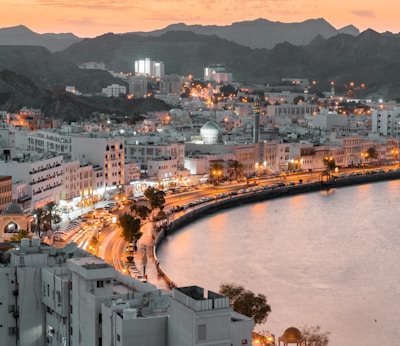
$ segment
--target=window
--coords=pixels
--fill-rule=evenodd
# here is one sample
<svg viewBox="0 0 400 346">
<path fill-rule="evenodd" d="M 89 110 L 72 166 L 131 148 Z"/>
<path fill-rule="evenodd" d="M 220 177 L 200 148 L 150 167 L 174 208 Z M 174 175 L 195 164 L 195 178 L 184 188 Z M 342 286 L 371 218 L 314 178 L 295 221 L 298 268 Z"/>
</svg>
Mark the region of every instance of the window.
<svg viewBox="0 0 400 346">
<path fill-rule="evenodd" d="M 12 335 L 16 335 L 16 327 L 9 327 L 8 330 L 9 333 L 7 334 Z"/>
<path fill-rule="evenodd" d="M 206 325 L 204 324 L 200 325 L 198 325 L 198 338 L 199 342 L 201 340 L 206 340 Z"/>
<path fill-rule="evenodd" d="M 98 323 L 101 324 L 102 322 L 102 313 L 99 313 L 98 318 Z"/>
<path fill-rule="evenodd" d="M 117 341 L 120 342 L 121 340 L 121 338 L 119 334 L 117 334 Z"/>
<path fill-rule="evenodd" d="M 247 339 L 242 339 L 241 343 L 242 345 L 247 344 L 248 344 Z"/>
<path fill-rule="evenodd" d="M 101 281 L 97 281 L 97 288 L 105 287 L 104 286 L 104 281 L 100 280 Z"/>
</svg>

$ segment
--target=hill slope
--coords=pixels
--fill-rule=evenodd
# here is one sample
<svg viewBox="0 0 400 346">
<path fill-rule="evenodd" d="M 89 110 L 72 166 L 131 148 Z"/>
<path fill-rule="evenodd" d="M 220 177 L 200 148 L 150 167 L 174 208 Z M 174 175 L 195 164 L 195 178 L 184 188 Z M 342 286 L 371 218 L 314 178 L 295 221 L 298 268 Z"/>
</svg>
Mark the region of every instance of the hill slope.
<svg viewBox="0 0 400 346">
<path fill-rule="evenodd" d="M 203 78 L 203 68 L 211 64 L 224 64 L 229 72 L 233 73 L 234 80 L 252 84 L 276 84 L 283 78 L 307 78 L 318 81 L 319 90 L 329 90 L 331 81 L 335 82 L 338 91 L 343 91 L 346 84 L 353 82 L 359 85 L 364 84 L 368 88 L 359 91 L 366 95 L 379 95 L 379 97 L 398 97 L 400 93 L 397 73 L 399 69 L 397 61 L 400 54 L 400 39 L 396 34 L 380 34 L 370 29 L 357 36 L 341 34 L 325 39 L 320 36 L 316 38 L 308 45 L 296 46 L 286 42 L 278 44 L 272 49 L 252 49 L 215 36 L 200 35 L 187 31 L 171 31 L 159 36 L 142 36 L 135 34 L 114 35 L 108 34 L 92 39 L 87 39 L 73 45 L 57 55 L 76 64 L 95 60 L 104 62 L 108 68 L 118 71 L 133 71 L 133 61 L 144 57 L 164 61 L 166 74 L 193 75 L 197 78 Z"/>
<path fill-rule="evenodd" d="M 8 70 L 4 70 L 0 72 L 0 110 L 11 112 L 16 112 L 24 106 L 41 109 L 46 116 L 62 119 L 68 122 L 72 121 L 81 120 L 96 112 L 126 116 L 128 120 L 134 121 L 139 119 L 139 115 L 145 114 L 150 111 L 169 110 L 171 107 L 163 102 L 152 98 L 130 100 L 99 97 L 89 97 L 77 96 L 66 92 L 61 88 L 54 88 L 50 90 L 39 87 L 32 80 Z"/>
</svg>

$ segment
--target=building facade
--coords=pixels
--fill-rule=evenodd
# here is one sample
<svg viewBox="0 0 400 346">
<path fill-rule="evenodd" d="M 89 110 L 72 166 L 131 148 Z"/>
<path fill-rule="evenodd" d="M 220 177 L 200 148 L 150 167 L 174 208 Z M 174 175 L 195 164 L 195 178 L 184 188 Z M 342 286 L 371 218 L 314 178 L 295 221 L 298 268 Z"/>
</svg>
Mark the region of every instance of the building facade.
<svg viewBox="0 0 400 346">
<path fill-rule="evenodd" d="M 236 313 L 230 308 L 228 298 L 212 292 L 205 297 L 201 288 L 195 286 L 175 289 L 172 294 L 157 289 L 152 284 L 143 282 L 119 272 L 99 258 L 93 256 L 78 248 L 72 243 L 63 248 L 54 248 L 40 242 L 39 238 L 23 239 L 10 252 L 10 263 L 0 268 L 0 278 L 3 288 L 0 292 L 0 318 L 2 322 L 0 332 L 2 344 L 32 346 L 36 345 L 95 346 L 110 345 L 183 346 L 205 344 L 218 346 L 238 346 L 251 343 L 251 335 L 254 323 L 252 319 Z"/>
</svg>

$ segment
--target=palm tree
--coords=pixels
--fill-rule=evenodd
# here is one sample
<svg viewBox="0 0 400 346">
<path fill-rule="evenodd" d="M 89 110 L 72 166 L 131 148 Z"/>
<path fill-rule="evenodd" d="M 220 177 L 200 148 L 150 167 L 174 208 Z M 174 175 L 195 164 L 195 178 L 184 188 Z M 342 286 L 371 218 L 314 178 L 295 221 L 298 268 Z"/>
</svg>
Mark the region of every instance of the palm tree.
<svg viewBox="0 0 400 346">
<path fill-rule="evenodd" d="M 26 238 L 27 238 L 31 239 L 32 237 L 27 230 L 21 229 L 17 232 L 19 233 L 14 234 L 10 239 L 10 241 L 21 241 L 21 239 Z"/>
<path fill-rule="evenodd" d="M 52 225 L 52 220 L 53 218 L 50 210 L 48 210 L 45 205 L 45 207 L 41 208 L 36 208 L 38 209 L 33 210 L 32 215 L 35 215 L 36 224 L 35 226 L 35 230 L 38 234 L 39 238 L 41 236 L 41 232 L 46 232 L 51 229 Z"/>
<path fill-rule="evenodd" d="M 239 181 L 239 178 L 243 176 L 244 171 L 244 167 L 242 163 L 236 160 L 229 160 L 228 163 L 228 176 L 231 180 L 233 178 L 237 181 Z"/>
</svg>

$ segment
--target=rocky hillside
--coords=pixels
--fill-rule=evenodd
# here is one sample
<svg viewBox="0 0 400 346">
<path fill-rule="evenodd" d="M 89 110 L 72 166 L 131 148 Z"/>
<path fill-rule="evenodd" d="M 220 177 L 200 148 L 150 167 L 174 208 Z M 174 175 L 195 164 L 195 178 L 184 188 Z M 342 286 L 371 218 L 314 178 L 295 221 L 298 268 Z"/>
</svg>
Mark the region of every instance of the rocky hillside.
<svg viewBox="0 0 400 346">
<path fill-rule="evenodd" d="M 70 93 L 65 92 L 65 89 L 55 87 L 51 89 L 47 89 L 37 86 L 32 80 L 8 70 L 4 70 L 0 72 L 0 110 L 11 112 L 16 112 L 24 106 L 41 109 L 45 116 L 58 118 L 68 122 L 73 121 L 81 120 L 96 112 L 108 114 L 123 115 L 133 122 L 141 118 L 141 115 L 145 114 L 150 111 L 169 110 L 171 107 L 163 102 L 152 98 L 144 99 L 128 100 L 125 98 L 117 99 L 113 98 L 76 96 Z"/>
<path fill-rule="evenodd" d="M 318 36 L 309 45 L 297 46 L 286 42 L 278 44 L 272 49 L 252 49 L 215 36 L 200 35 L 187 31 L 171 31 L 159 36 L 142 36 L 135 34 L 114 35 L 108 34 L 92 39 L 86 39 L 55 55 L 76 64 L 95 60 L 104 62 L 109 69 L 120 71 L 133 71 L 133 62 L 144 57 L 163 61 L 165 65 L 165 73 L 170 74 L 187 75 L 191 74 L 198 78 L 203 78 L 203 68 L 211 64 L 222 64 L 233 74 L 234 80 L 249 84 L 275 85 L 283 78 L 306 78 L 317 81 L 317 87 L 320 91 L 329 90 L 331 81 L 335 81 L 335 86 L 339 92 L 343 92 L 349 83 L 353 82 L 357 85 L 365 84 L 366 88 L 358 91 L 360 96 L 396 98 L 400 96 L 400 83 L 398 77 L 400 66 L 397 62 L 400 54 L 400 36 L 388 33 L 380 34 L 370 29 L 358 35 L 339 34 L 328 39 Z"/>
</svg>

